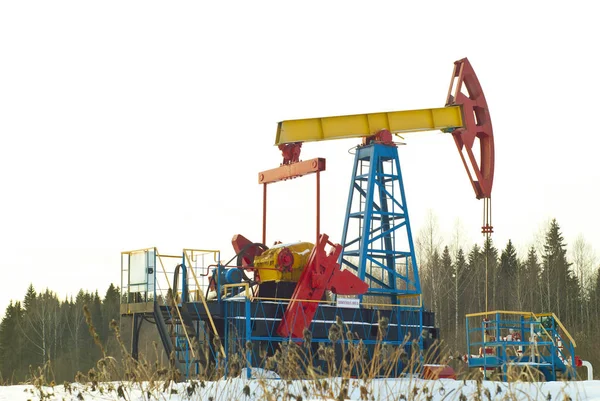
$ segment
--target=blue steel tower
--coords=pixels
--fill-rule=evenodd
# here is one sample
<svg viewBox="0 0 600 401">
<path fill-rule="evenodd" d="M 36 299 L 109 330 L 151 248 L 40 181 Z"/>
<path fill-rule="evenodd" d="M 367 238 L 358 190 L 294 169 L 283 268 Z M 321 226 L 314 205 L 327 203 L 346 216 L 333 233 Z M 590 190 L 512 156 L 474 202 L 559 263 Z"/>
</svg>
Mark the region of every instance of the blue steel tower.
<svg viewBox="0 0 600 401">
<path fill-rule="evenodd" d="M 397 147 L 391 140 L 391 136 L 388 131 L 382 131 L 389 138 L 386 142 L 373 141 L 357 148 L 347 205 L 342 238 L 343 251 L 340 257 L 340 265 L 355 272 L 369 287 L 368 294 L 370 303 L 398 305 L 404 303 L 406 298 L 419 298 L 421 289 L 404 188 L 402 179 Z"/>
</svg>

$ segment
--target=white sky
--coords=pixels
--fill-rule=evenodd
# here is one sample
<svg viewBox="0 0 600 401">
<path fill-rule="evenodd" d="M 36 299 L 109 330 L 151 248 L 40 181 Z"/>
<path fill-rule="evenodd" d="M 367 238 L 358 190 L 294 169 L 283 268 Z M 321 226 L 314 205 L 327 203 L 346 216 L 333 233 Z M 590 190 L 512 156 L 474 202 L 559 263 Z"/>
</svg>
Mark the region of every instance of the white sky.
<svg viewBox="0 0 600 401">
<path fill-rule="evenodd" d="M 0 272 L 0 316 L 11 298 L 21 300 L 30 281 L 39 289 L 48 287 L 63 296 L 82 288 L 104 292 L 110 282 L 120 283 L 120 251 L 151 246 L 174 253 L 185 247 L 222 249 L 224 259 L 233 255 L 229 241 L 236 232 L 260 241 L 262 189 L 257 183 L 257 172 L 280 165 L 280 154 L 273 145 L 278 120 L 443 106 L 454 60 L 468 56 L 478 75 L 491 110 L 496 146 L 496 171 L 493 194 L 494 240 L 502 248 L 510 237 L 523 252 L 549 218 L 556 217 L 569 244 L 580 234 L 598 251 L 600 247 L 600 219 L 597 215 L 599 130 L 597 123 L 600 87 L 597 58 L 600 29 L 592 2 L 500 2 L 497 6 L 480 2 L 309 2 L 260 2 L 54 1 L 50 2 L 0 2 Z M 480 240 L 481 207 L 474 195 L 451 137 L 440 133 L 412 134 L 400 153 L 414 235 L 432 208 L 449 240 L 456 219 L 460 217 L 469 243 Z M 268 242 L 314 239 L 314 176 L 270 187 Z M 348 140 L 304 145 L 303 158 L 327 157 L 328 168 L 322 176 L 322 230 L 339 242 L 353 158 L 346 151 L 359 141 Z"/>
</svg>

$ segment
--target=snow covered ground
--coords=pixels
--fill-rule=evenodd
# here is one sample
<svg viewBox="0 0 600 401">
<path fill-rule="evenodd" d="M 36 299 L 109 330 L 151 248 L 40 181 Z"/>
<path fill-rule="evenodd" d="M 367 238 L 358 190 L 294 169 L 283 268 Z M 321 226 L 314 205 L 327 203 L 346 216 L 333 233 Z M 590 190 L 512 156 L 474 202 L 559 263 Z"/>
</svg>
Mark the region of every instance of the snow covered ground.
<svg viewBox="0 0 600 401">
<path fill-rule="evenodd" d="M 78 400 L 200 400 L 222 401 L 251 400 L 375 400 L 425 400 L 429 401 L 472 400 L 600 400 L 600 381 L 529 383 L 518 383 L 484 382 L 479 385 L 474 381 L 462 381 L 446 380 L 430 381 L 418 379 L 376 379 L 364 384 L 356 379 L 343 383 L 341 379 L 332 379 L 325 381 L 286 381 L 269 379 L 257 379 L 249 380 L 236 378 L 232 379 L 201 383 L 192 381 L 165 386 L 161 383 L 131 383 L 123 382 L 101 383 L 96 386 L 76 384 L 37 388 L 31 385 L 21 385 L 0 387 L 0 401 L 53 400 L 73 401 Z"/>
</svg>

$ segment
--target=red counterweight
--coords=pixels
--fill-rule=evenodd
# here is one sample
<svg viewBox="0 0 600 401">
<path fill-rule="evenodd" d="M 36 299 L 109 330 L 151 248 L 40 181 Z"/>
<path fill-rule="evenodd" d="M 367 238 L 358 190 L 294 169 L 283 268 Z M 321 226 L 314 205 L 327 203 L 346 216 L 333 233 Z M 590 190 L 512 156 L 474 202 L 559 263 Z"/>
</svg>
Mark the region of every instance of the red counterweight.
<svg viewBox="0 0 600 401">
<path fill-rule="evenodd" d="M 369 286 L 348 270 L 341 271 L 337 261 L 342 250 L 342 245 L 330 243 L 326 234 L 321 234 L 317 243 L 310 254 L 308 262 L 300 277 L 281 322 L 277 330 L 278 334 L 283 337 L 302 338 L 304 329 L 309 327 L 318 306 L 318 302 L 322 299 L 324 292 L 330 290 L 337 295 L 358 295 L 366 293 Z M 332 247 L 327 254 L 325 248 L 328 243 Z"/>
<path fill-rule="evenodd" d="M 261 255 L 266 248 L 263 244 L 253 243 L 242 235 L 240 234 L 235 234 L 232 239 L 232 245 L 235 251 L 239 258 L 238 268 L 245 268 L 253 266 L 254 260 L 255 257 Z"/>
</svg>

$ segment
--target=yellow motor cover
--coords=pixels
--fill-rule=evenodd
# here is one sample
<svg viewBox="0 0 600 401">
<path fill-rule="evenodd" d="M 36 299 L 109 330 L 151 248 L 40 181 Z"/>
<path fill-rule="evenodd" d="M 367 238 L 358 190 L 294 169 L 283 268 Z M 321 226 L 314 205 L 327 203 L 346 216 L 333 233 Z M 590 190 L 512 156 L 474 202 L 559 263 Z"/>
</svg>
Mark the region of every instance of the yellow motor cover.
<svg viewBox="0 0 600 401">
<path fill-rule="evenodd" d="M 255 257 L 254 261 L 254 265 L 257 269 L 259 274 L 260 282 L 273 281 L 297 282 L 302 272 L 308 261 L 309 256 L 314 246 L 311 242 L 299 242 L 290 244 L 278 244 L 264 252 L 259 256 Z"/>
</svg>

